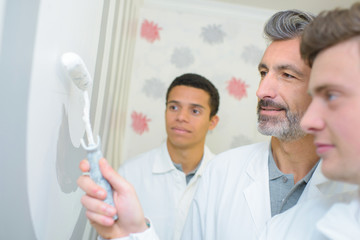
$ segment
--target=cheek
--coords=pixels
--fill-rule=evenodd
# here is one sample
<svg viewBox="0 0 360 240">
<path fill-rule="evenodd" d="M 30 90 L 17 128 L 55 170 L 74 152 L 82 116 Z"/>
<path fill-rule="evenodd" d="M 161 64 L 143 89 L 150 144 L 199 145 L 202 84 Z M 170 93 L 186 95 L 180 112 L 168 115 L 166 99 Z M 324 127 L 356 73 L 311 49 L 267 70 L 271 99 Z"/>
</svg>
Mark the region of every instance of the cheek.
<svg viewBox="0 0 360 240">
<path fill-rule="evenodd" d="M 333 116 L 329 116 L 328 121 L 328 127 L 331 133 L 336 140 L 339 148 L 340 148 L 341 154 L 351 158 L 358 158 L 360 151 L 360 138 L 357 130 L 360 126 L 359 120 L 354 117 L 339 118 L 339 116 L 346 116 L 346 114 L 339 113 L 339 115 Z"/>
<path fill-rule="evenodd" d="M 166 114 L 165 117 L 165 124 L 166 128 L 170 127 L 170 126 L 173 121 L 172 119 L 173 119 L 170 114 Z"/>
<path fill-rule="evenodd" d="M 299 104 L 299 108 L 300 112 L 305 113 L 305 112 L 309 106 L 312 100 L 312 98 L 307 95 L 309 94 L 305 93 L 306 94 L 306 98 L 303 98 L 300 102 Z"/>
<path fill-rule="evenodd" d="M 208 131 L 210 126 L 210 122 L 206 121 L 202 121 L 201 125 L 200 123 L 199 126 L 199 130 L 200 128 L 202 132 L 205 132 L 205 135 Z"/>
<path fill-rule="evenodd" d="M 343 154 L 347 154 L 349 158 L 354 159 L 359 159 L 360 153 L 360 138 L 358 134 L 355 133 L 358 131 L 354 131 L 354 128 L 350 127 L 351 125 L 350 126 L 346 126 L 342 136 L 342 140 L 341 138 L 340 140 L 344 146 L 345 151 L 347 151 Z"/>
<path fill-rule="evenodd" d="M 302 87 L 295 88 L 291 91 L 289 91 L 289 88 L 285 89 L 286 99 L 284 95 L 284 100 L 292 111 L 301 112 L 305 112 L 308 107 L 310 104 L 312 99 L 307 92 L 307 87 L 306 87 L 300 86 Z"/>
<path fill-rule="evenodd" d="M 306 110 L 312 101 L 312 97 L 310 97 L 306 92 L 306 96 L 308 96 L 304 99 L 303 103 L 304 101 L 305 110 Z"/>
<path fill-rule="evenodd" d="M 360 124 L 353 118 L 353 122 L 347 121 L 347 120 L 340 124 L 339 125 L 337 130 L 338 132 L 339 139 L 338 139 L 340 147 L 338 159 L 339 162 L 338 169 L 340 169 L 345 173 L 346 179 L 353 181 L 353 176 L 358 176 L 358 172 L 360 171 L 360 163 L 359 159 L 360 153 L 360 138 L 358 134 L 356 134 L 358 127 L 355 126 Z"/>
<path fill-rule="evenodd" d="M 171 119 L 173 119 L 175 114 L 171 112 L 165 112 L 165 122 L 169 122 L 173 120 Z"/>
</svg>

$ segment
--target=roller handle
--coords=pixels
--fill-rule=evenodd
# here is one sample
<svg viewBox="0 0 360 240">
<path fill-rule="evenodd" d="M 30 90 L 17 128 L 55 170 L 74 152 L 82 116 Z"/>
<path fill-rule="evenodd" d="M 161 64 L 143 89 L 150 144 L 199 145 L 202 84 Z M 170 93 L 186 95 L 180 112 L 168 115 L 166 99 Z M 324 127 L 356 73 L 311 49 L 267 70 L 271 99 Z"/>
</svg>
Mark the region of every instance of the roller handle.
<svg viewBox="0 0 360 240">
<path fill-rule="evenodd" d="M 99 166 L 99 160 L 103 157 L 100 148 L 100 139 L 98 135 L 98 143 L 94 145 L 92 145 L 86 146 L 84 141 L 85 140 L 81 139 L 81 144 L 83 147 L 87 152 L 87 158 L 89 162 L 90 166 L 90 176 L 93 181 L 97 184 L 103 188 L 107 193 L 106 200 L 105 198 L 104 202 L 115 207 L 115 205 L 113 199 L 113 192 L 111 186 L 107 180 L 105 179 L 101 173 Z M 116 214 L 113 218 L 115 220 L 119 219 L 117 215 Z"/>
</svg>

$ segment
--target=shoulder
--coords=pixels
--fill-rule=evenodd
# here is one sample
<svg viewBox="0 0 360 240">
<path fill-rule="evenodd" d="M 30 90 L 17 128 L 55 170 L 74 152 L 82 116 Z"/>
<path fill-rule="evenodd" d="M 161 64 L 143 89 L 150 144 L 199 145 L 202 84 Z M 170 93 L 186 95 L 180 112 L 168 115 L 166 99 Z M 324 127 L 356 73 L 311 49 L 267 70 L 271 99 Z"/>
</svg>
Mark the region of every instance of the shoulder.
<svg viewBox="0 0 360 240">
<path fill-rule="evenodd" d="M 268 155 L 269 143 L 270 142 L 259 142 L 261 143 L 256 143 L 248 145 L 243 146 L 236 148 L 228 150 L 215 156 L 213 160 L 210 164 L 213 165 L 224 165 L 228 164 L 232 165 L 234 164 L 238 165 L 247 164 L 252 159 L 257 156 L 261 157 L 261 155 Z"/>
<path fill-rule="evenodd" d="M 253 181 L 252 177 L 249 172 L 251 172 L 255 168 L 259 175 L 264 176 L 263 169 L 267 167 L 268 152 L 269 146 L 269 142 L 264 142 L 243 146 L 229 150 L 218 155 L 209 163 L 199 183 L 194 200 L 198 204 L 205 204 L 207 209 L 210 206 L 219 209 L 220 203 L 228 207 L 233 204 L 239 207 L 244 201 L 243 190 L 250 185 Z M 213 212 L 218 210 L 208 210 Z"/>
<path fill-rule="evenodd" d="M 207 145 L 204 145 L 204 157 L 208 159 L 211 159 L 215 157 L 216 155 L 211 151 Z"/>
<path fill-rule="evenodd" d="M 269 147 L 269 142 L 261 142 L 232 149 L 219 154 L 214 157 L 207 166 L 205 172 L 204 177 L 210 181 L 219 181 L 218 177 L 219 178 L 227 179 L 228 178 L 240 178 L 250 165 L 258 166 L 258 165 L 262 166 L 267 163 Z M 217 180 L 214 179 L 217 178 Z"/>
<path fill-rule="evenodd" d="M 147 170 L 149 166 L 152 165 L 156 157 L 160 155 L 161 153 L 161 147 L 158 147 L 151 150 L 140 154 L 127 160 L 120 166 L 119 170 L 120 174 L 122 172 L 128 171 L 132 169 L 137 169 L 138 171 L 140 167 L 143 168 L 147 168 Z"/>
<path fill-rule="evenodd" d="M 225 156 L 229 157 L 230 156 L 242 154 L 240 155 L 248 155 L 259 151 L 266 150 L 269 148 L 269 142 L 258 142 L 260 143 L 255 143 L 238 147 L 236 148 L 231 149 L 217 155 L 218 156 L 220 157 Z"/>
</svg>

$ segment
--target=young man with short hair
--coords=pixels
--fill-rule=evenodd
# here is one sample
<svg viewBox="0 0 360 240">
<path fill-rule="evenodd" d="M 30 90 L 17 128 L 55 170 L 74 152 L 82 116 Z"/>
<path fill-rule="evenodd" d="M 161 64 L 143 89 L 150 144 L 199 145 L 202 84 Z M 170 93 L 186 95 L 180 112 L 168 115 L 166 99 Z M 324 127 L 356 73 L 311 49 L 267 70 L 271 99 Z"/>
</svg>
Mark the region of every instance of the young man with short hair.
<svg viewBox="0 0 360 240">
<path fill-rule="evenodd" d="M 219 107 L 219 94 L 215 86 L 206 78 L 197 74 L 187 73 L 175 78 L 168 88 L 166 95 L 165 125 L 167 134 L 167 139 L 162 145 L 125 162 L 118 171 L 120 175 L 133 185 L 143 208 L 144 214 L 150 219 L 161 239 L 180 239 L 184 223 L 197 185 L 207 164 L 215 156 L 205 145 L 207 132 L 215 128 L 219 120 L 217 114 Z"/>
</svg>

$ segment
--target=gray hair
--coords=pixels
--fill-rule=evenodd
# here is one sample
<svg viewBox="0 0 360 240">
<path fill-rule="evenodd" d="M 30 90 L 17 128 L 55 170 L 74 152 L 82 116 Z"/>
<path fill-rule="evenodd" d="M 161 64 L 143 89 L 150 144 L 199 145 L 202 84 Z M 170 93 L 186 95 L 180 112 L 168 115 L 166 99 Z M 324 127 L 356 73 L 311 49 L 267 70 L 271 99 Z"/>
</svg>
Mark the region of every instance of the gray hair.
<svg viewBox="0 0 360 240">
<path fill-rule="evenodd" d="M 298 10 L 288 10 L 286 11 L 281 11 L 276 13 L 269 19 L 264 28 L 264 34 L 267 39 L 271 41 L 283 40 L 287 40 L 299 37 L 301 36 L 305 28 L 316 16 L 312 14 Z"/>
</svg>

